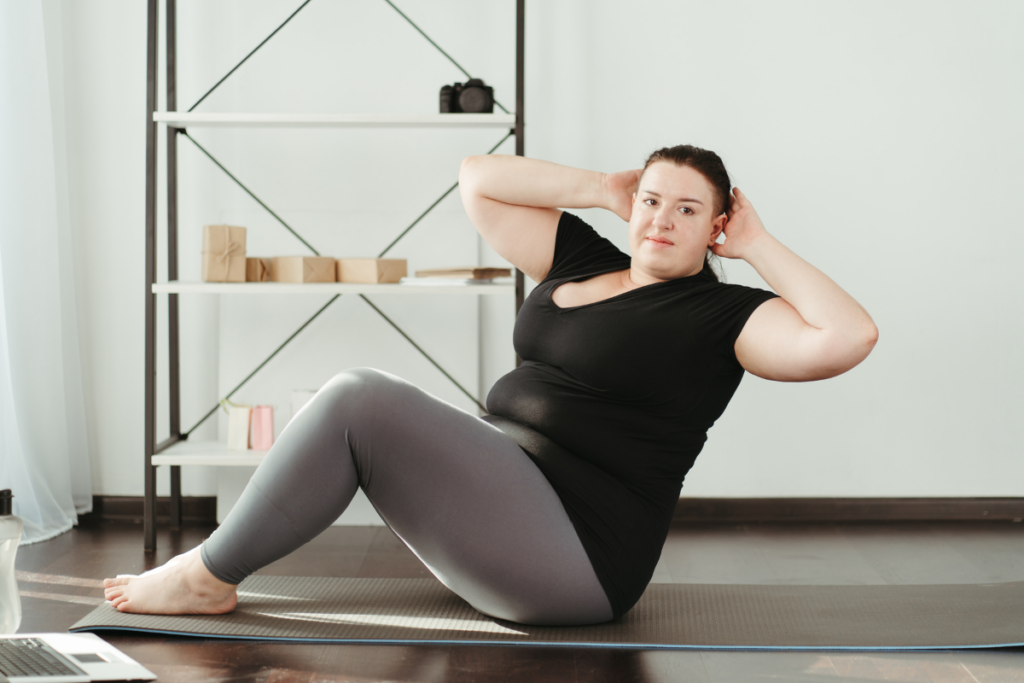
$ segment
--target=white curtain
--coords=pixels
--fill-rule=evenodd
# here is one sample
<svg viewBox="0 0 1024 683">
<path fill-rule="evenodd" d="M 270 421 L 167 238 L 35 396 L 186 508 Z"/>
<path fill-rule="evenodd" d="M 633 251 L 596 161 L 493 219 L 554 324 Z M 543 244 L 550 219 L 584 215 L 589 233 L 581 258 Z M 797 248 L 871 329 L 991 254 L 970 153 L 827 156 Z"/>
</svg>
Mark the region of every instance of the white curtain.
<svg viewBox="0 0 1024 683">
<path fill-rule="evenodd" d="M 77 522 L 77 514 L 90 511 L 92 494 L 77 324 L 67 176 L 60 4 L 47 0 L 19 0 L 15 2 L 0 1 L 0 487 L 14 490 L 14 512 L 25 520 L 24 544 L 45 540 L 68 530 Z"/>
</svg>

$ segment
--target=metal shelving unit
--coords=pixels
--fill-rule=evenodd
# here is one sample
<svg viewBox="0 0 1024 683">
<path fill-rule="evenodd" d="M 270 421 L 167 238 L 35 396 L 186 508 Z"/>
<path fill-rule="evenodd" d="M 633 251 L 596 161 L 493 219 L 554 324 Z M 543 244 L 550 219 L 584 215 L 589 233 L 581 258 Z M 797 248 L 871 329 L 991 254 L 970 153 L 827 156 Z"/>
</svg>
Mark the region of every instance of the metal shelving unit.
<svg viewBox="0 0 1024 683">
<path fill-rule="evenodd" d="M 177 111 L 175 55 L 176 47 L 176 0 L 166 0 L 166 87 L 167 111 L 157 111 L 157 65 L 159 0 L 149 0 L 147 44 L 146 288 L 145 309 L 145 469 L 144 549 L 156 550 L 156 467 L 170 466 L 172 528 L 181 527 L 181 466 L 252 466 L 260 464 L 266 451 L 229 451 L 223 443 L 188 441 L 189 434 L 218 410 L 216 405 L 190 429 L 182 431 L 180 416 L 180 371 L 178 295 L 184 293 L 329 294 L 334 296 L 290 336 L 224 398 L 229 398 L 343 294 L 358 295 L 456 386 L 482 408 L 481 402 L 463 387 L 365 295 L 370 294 L 407 295 L 423 294 L 484 295 L 515 294 L 517 316 L 524 297 L 524 274 L 516 269 L 514 278 L 486 284 L 448 284 L 444 285 L 323 283 L 310 284 L 181 282 L 177 276 L 177 138 L 183 135 L 313 253 L 320 253 L 195 140 L 186 129 L 217 127 L 493 128 L 509 131 L 488 153 L 514 135 L 517 156 L 524 154 L 524 22 L 525 0 L 516 0 L 516 100 L 514 113 L 495 103 L 505 113 L 404 115 L 223 113 L 205 113 L 192 111 L 213 91 L 311 1 L 305 0 L 287 19 L 200 98 L 188 111 Z M 156 294 L 168 296 L 169 411 L 170 437 L 161 443 L 156 443 Z M 160 123 L 167 128 L 167 282 L 156 283 L 157 128 Z M 457 186 L 456 182 L 416 219 L 378 256 L 383 256 Z M 469 74 L 389 0 L 383 0 L 469 78 Z"/>
</svg>

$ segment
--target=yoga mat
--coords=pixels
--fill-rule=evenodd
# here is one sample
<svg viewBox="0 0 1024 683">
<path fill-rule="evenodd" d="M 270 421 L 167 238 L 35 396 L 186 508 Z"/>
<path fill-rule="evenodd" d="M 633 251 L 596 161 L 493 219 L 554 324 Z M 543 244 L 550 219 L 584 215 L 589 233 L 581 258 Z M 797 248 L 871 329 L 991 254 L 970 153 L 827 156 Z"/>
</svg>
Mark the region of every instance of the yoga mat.
<svg viewBox="0 0 1024 683">
<path fill-rule="evenodd" d="M 244 639 L 343 643 L 464 644 L 687 649 L 856 649 L 889 650 L 1024 646 L 1024 582 L 944 585 L 880 585 L 862 586 L 689 584 L 651 584 L 637 605 L 619 620 L 605 624 L 579 627 L 526 626 L 484 616 L 434 579 L 375 579 L 251 576 L 239 586 L 239 605 L 231 614 L 211 616 L 165 616 L 122 614 L 105 603 L 73 626 L 70 631 L 130 631 Z"/>
</svg>

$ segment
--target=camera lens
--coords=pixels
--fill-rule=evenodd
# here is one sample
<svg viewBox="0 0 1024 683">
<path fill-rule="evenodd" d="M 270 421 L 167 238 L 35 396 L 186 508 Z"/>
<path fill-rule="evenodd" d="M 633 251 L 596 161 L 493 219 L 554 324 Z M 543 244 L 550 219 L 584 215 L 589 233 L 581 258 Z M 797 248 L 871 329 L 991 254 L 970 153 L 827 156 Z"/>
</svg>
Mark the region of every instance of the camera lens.
<svg viewBox="0 0 1024 683">
<path fill-rule="evenodd" d="M 488 100 L 486 92 L 482 88 L 474 87 L 463 88 L 459 96 L 459 106 L 463 112 L 484 112 L 487 108 Z"/>
</svg>

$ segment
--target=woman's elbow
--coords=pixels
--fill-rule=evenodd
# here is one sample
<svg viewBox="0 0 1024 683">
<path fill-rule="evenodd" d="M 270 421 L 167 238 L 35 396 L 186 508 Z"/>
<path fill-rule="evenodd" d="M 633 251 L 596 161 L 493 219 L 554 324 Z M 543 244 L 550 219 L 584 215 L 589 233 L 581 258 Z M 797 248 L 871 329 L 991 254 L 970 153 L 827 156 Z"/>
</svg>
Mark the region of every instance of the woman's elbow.
<svg viewBox="0 0 1024 683">
<path fill-rule="evenodd" d="M 864 361 L 874 348 L 877 343 L 878 337 L 878 329 L 872 324 L 852 346 L 851 355 L 854 361 L 850 368 L 854 367 Z"/>
<path fill-rule="evenodd" d="M 879 332 L 876 326 L 872 322 L 866 331 L 863 343 L 867 346 L 868 354 L 872 350 L 877 343 L 879 336 Z"/>
<path fill-rule="evenodd" d="M 841 354 L 842 359 L 840 363 L 842 370 L 838 374 L 844 373 L 854 368 L 866 359 L 877 343 L 878 337 L 877 327 L 872 323 L 868 327 L 852 338 L 847 340 L 845 348 Z"/>
<path fill-rule="evenodd" d="M 461 162 L 458 179 L 461 190 L 475 192 L 478 184 L 478 180 L 480 173 L 481 159 L 485 158 L 478 155 L 465 157 Z"/>
<path fill-rule="evenodd" d="M 809 364 L 807 376 L 802 379 L 818 380 L 831 378 L 848 372 L 865 360 L 872 350 L 877 342 L 878 334 L 877 328 L 873 325 L 855 335 L 830 335 L 821 346 L 817 354 L 813 354 L 815 362 Z"/>
</svg>

